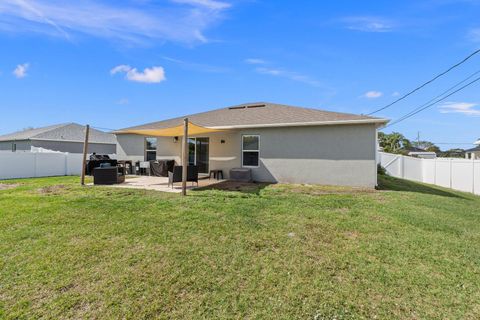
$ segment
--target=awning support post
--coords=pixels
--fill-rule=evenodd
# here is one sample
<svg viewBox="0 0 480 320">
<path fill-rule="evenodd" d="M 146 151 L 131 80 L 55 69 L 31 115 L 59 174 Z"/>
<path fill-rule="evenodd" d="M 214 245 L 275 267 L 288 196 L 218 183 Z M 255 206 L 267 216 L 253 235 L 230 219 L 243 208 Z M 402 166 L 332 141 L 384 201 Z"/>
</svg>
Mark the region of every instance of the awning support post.
<svg viewBox="0 0 480 320">
<path fill-rule="evenodd" d="M 188 118 L 184 118 L 184 128 L 182 144 L 182 151 L 183 149 L 182 156 L 182 196 L 186 196 L 187 177 L 188 155 Z"/>
<path fill-rule="evenodd" d="M 88 151 L 89 133 L 90 126 L 87 123 L 85 133 L 85 138 L 83 148 L 82 164 L 81 177 L 81 184 L 82 186 L 85 185 L 86 163 L 86 159 Z"/>
</svg>

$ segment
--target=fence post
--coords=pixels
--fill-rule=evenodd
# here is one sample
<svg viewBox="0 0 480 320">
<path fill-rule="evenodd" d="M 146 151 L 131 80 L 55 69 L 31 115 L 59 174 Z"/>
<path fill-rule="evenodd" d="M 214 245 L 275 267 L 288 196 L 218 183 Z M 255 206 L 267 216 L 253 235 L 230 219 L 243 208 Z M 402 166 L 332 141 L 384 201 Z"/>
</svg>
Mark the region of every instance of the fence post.
<svg viewBox="0 0 480 320">
<path fill-rule="evenodd" d="M 33 176 L 36 177 L 37 177 L 37 152 L 35 152 L 33 153 L 34 157 L 33 161 L 34 167 L 34 172 Z"/>
<path fill-rule="evenodd" d="M 449 161 L 450 159 L 449 163 L 450 167 L 449 173 L 450 181 L 450 189 L 452 189 L 452 184 L 453 186 L 452 182 L 453 174 L 452 170 L 453 166 L 452 165 L 452 160 L 454 159 L 450 158 Z"/>
<path fill-rule="evenodd" d="M 64 160 L 65 158 L 64 165 L 64 175 L 67 176 L 68 174 L 68 153 L 64 153 Z"/>
<path fill-rule="evenodd" d="M 475 194 L 475 156 L 473 156 L 472 159 L 472 193 Z"/>
<path fill-rule="evenodd" d="M 404 179 L 405 177 L 405 161 L 404 156 L 401 155 L 400 157 L 401 163 L 401 178 Z"/>
</svg>

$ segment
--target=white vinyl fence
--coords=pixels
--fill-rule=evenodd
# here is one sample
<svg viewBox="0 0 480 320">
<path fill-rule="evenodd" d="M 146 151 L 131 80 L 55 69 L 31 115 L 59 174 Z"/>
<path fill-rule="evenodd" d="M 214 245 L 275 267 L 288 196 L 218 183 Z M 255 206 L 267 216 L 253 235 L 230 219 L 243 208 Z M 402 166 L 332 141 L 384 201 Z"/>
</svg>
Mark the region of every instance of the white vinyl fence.
<svg viewBox="0 0 480 320">
<path fill-rule="evenodd" d="M 0 179 L 26 178 L 35 177 L 57 176 L 72 175 L 81 175 L 82 159 L 82 154 L 60 153 L 34 152 L 0 152 Z"/>
<path fill-rule="evenodd" d="M 379 155 L 379 162 L 386 170 L 389 175 L 400 178 L 432 184 L 461 191 L 469 192 L 480 195 L 480 160 L 472 160 L 456 158 L 447 158 L 423 159 L 380 152 Z"/>
</svg>

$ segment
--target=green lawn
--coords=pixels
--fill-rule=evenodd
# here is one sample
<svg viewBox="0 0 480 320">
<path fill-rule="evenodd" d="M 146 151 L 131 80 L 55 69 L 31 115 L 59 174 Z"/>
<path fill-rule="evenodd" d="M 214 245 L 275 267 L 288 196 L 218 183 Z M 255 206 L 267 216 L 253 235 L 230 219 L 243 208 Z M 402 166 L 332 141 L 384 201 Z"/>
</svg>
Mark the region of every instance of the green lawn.
<svg viewBox="0 0 480 320">
<path fill-rule="evenodd" d="M 78 186 L 78 177 L 62 177 L 11 181 L 6 182 L 16 184 L 15 188 L 0 190 L 0 318 L 15 319 L 58 318 L 119 319 L 163 318 L 168 319 L 228 318 L 249 319 L 375 319 L 478 319 L 480 315 L 480 197 L 381 176 L 381 191 L 352 190 L 345 188 L 273 185 L 236 192 L 212 190 L 193 191 L 185 198 L 172 194 L 133 190 Z"/>
</svg>

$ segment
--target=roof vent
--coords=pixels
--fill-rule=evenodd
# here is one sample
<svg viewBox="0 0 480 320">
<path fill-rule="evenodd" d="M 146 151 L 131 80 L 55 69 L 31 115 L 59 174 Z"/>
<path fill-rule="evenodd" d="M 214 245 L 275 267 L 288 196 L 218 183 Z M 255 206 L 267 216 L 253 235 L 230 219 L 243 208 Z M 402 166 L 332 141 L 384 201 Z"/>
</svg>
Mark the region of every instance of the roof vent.
<svg viewBox="0 0 480 320">
<path fill-rule="evenodd" d="M 260 104 L 258 105 L 252 105 L 246 107 L 248 108 L 261 108 L 267 106 L 264 104 Z"/>
<path fill-rule="evenodd" d="M 239 109 L 244 109 L 247 107 L 243 106 L 237 106 L 233 107 L 229 107 L 228 109 L 232 110 Z"/>
</svg>

